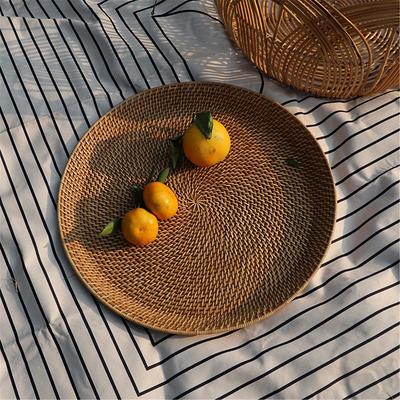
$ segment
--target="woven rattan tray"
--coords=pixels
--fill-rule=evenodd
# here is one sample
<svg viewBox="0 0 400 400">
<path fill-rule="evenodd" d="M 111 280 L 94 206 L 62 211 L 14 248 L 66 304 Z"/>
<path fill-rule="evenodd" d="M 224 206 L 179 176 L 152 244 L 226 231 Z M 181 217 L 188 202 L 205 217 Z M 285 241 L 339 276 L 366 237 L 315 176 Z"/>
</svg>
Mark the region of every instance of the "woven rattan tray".
<svg viewBox="0 0 400 400">
<path fill-rule="evenodd" d="M 143 325 L 163 331 L 186 334 L 210 333 L 239 328 L 266 317 L 289 301 L 304 287 L 318 267 L 329 244 L 335 216 L 335 191 L 329 167 L 320 148 L 305 127 L 285 109 L 262 96 L 241 88 L 220 84 L 198 82 L 172 85 L 148 90 L 126 100 L 101 118 L 82 138 L 70 159 L 63 176 L 59 193 L 58 212 L 61 237 L 70 260 L 80 278 L 93 294 L 123 317 Z M 131 247 L 119 236 L 99 238 L 98 233 L 108 221 L 123 214 L 133 207 L 132 185 L 144 183 L 152 167 L 163 168 L 167 163 L 168 140 L 182 133 L 190 123 L 193 115 L 207 109 L 231 132 L 232 150 L 225 161 L 208 169 L 194 167 L 188 163 L 170 176 L 168 184 L 176 192 L 179 199 L 179 210 L 174 218 L 160 223 L 158 240 L 143 248 Z"/>
</svg>

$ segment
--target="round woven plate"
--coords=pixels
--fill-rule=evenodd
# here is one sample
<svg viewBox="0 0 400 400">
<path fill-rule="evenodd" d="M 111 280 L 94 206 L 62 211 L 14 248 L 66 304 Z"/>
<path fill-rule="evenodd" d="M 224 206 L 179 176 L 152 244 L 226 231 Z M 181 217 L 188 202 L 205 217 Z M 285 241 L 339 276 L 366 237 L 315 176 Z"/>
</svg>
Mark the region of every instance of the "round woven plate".
<svg viewBox="0 0 400 400">
<path fill-rule="evenodd" d="M 318 267 L 329 244 L 335 218 L 335 191 L 329 167 L 321 150 L 307 129 L 293 116 L 280 106 L 262 96 L 241 88 L 222 84 L 200 82 L 177 84 L 148 90 L 126 100 L 101 118 L 81 139 L 69 161 L 61 182 L 58 204 L 58 214 L 61 237 L 70 260 L 81 279 L 93 294 L 123 317 L 143 325 L 163 331 L 185 334 L 212 333 L 242 327 L 267 316 L 289 301 L 309 280 Z M 143 248 L 132 247 L 119 236 L 99 238 L 98 234 L 107 222 L 133 208 L 132 185 L 144 183 L 152 167 L 160 170 L 168 164 L 168 140 L 182 134 L 195 113 L 210 110 L 214 117 L 225 125 L 231 136 L 231 152 L 225 161 L 211 168 L 197 168 L 188 163 L 170 176 L 168 184 L 179 197 L 179 210 L 174 218 L 160 223 L 158 240 Z"/>
</svg>

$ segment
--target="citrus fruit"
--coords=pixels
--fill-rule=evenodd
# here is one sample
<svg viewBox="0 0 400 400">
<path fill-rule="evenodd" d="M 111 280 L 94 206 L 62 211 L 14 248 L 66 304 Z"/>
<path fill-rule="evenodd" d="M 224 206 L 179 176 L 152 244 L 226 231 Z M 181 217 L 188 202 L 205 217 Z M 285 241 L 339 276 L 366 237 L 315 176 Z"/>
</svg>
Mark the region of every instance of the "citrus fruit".
<svg viewBox="0 0 400 400">
<path fill-rule="evenodd" d="M 178 202 L 177 198 L 172 190 L 168 186 L 163 183 L 156 181 L 157 182 L 152 182 L 146 185 L 143 190 L 143 200 L 145 204 L 147 209 L 153 213 L 158 219 L 163 220 L 169 219 L 175 215 L 177 211 L 178 207 Z"/>
<path fill-rule="evenodd" d="M 225 159 L 229 152 L 230 148 L 230 137 L 226 129 L 219 121 L 212 119 L 211 114 L 206 112 L 207 113 L 201 113 L 196 116 L 193 123 L 189 127 L 184 134 L 182 138 L 182 145 L 185 156 L 194 164 L 198 166 L 209 167 L 218 163 Z M 201 114 L 204 122 L 201 122 Z"/>
<path fill-rule="evenodd" d="M 124 238 L 129 242 L 135 245 L 140 246 L 144 246 L 155 240 L 157 236 L 158 232 L 158 222 L 156 217 L 152 214 L 143 208 L 136 208 L 126 213 L 122 220 L 121 227 L 121 231 Z"/>
</svg>

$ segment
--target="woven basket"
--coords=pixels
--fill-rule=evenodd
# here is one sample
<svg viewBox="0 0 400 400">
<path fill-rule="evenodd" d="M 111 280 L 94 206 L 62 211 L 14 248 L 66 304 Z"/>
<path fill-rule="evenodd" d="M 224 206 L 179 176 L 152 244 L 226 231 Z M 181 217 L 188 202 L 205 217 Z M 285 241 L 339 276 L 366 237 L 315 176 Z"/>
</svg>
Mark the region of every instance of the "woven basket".
<svg viewBox="0 0 400 400">
<path fill-rule="evenodd" d="M 280 106 L 253 92 L 227 85 L 195 82 L 179 84 L 152 89 L 129 98 L 105 115 L 90 129 L 79 143 L 68 163 L 61 182 L 58 205 L 60 232 L 67 253 L 78 274 L 93 293 L 117 312 L 130 320 L 159 330 L 185 334 L 218 332 L 242 327 L 267 316 L 288 302 L 309 280 L 318 267 L 329 243 L 335 219 L 335 191 L 330 169 L 316 141 L 300 122 Z M 133 208 L 132 185 L 144 183 L 152 165 L 159 170 L 167 164 L 168 140 L 180 134 L 188 127 L 194 114 L 208 109 L 230 132 L 232 147 L 228 159 L 212 168 L 196 168 L 188 163 L 169 177 L 168 184 L 177 194 L 179 201 L 178 214 L 169 220 L 160 222 L 158 238 L 144 249 L 131 246 L 119 236 L 99 238 L 98 233 L 108 221 Z M 295 168 L 287 163 L 288 158 L 301 162 L 301 168 Z"/>
<path fill-rule="evenodd" d="M 348 98 L 380 92 L 390 87 L 399 87 L 399 0 L 216 0 L 217 7 L 230 37 L 252 62 L 269 76 L 298 89 L 321 97 Z"/>
</svg>

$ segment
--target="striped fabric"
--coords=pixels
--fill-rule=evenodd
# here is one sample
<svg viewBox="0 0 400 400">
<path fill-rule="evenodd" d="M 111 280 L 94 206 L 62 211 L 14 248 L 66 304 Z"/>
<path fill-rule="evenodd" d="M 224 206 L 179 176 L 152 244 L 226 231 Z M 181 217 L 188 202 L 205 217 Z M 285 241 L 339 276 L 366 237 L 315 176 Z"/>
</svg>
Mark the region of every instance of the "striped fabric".
<svg viewBox="0 0 400 400">
<path fill-rule="evenodd" d="M 268 80 L 233 47 L 226 36 L 212 0 L 161 0 L 152 15 L 153 0 L 0 0 L 0 398 L 238 398 L 393 399 L 399 396 L 399 251 L 399 93 L 395 89 L 370 97 L 346 101 L 319 99 L 299 93 Z M 83 287 L 73 273 L 63 252 L 58 233 L 56 207 L 60 178 L 69 156 L 84 133 L 100 116 L 126 98 L 148 88 L 169 83 L 192 80 L 208 80 L 231 83 L 260 92 L 280 103 L 307 125 L 326 154 L 333 171 L 337 192 L 337 221 L 333 242 L 321 268 L 305 291 L 279 313 L 246 329 L 212 336 L 182 337 L 152 332 L 125 321 L 97 302 Z"/>
</svg>

